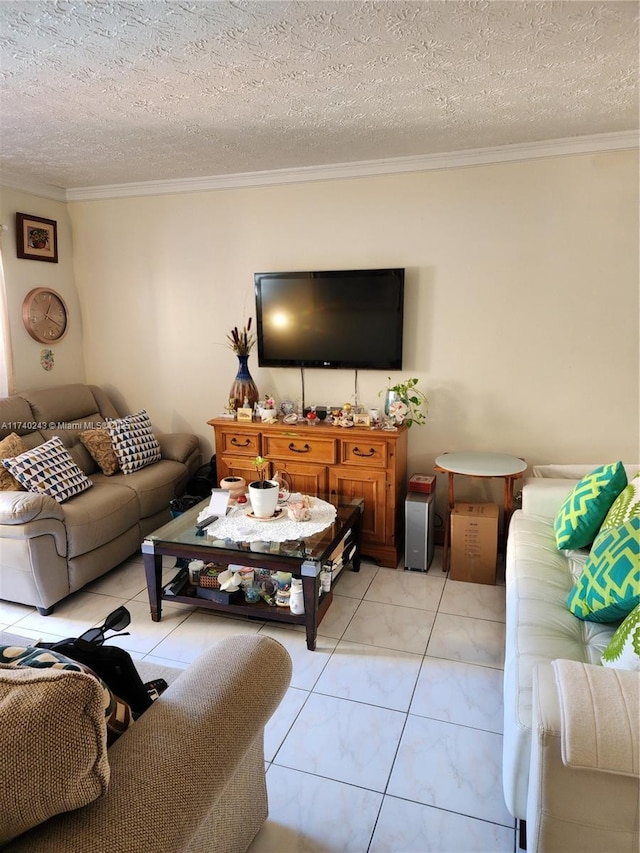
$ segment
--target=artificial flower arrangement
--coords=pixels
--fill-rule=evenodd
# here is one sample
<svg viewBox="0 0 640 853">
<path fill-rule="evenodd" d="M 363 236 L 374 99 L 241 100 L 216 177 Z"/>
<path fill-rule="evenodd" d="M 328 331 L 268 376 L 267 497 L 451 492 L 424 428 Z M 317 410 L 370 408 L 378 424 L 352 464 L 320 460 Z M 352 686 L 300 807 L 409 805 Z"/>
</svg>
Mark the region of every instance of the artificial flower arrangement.
<svg viewBox="0 0 640 853">
<path fill-rule="evenodd" d="M 388 403 L 385 407 L 388 415 L 399 425 L 404 423 L 410 428 L 414 423 L 421 425 L 426 423 L 426 413 L 428 406 L 427 396 L 417 387 L 418 379 L 413 377 L 390 386 L 379 394 L 386 394 Z"/>
<path fill-rule="evenodd" d="M 241 332 L 236 325 L 227 336 L 231 349 L 238 355 L 249 355 L 255 343 L 255 337 L 251 330 L 252 317 L 248 319 L 247 325 L 242 328 Z"/>
</svg>

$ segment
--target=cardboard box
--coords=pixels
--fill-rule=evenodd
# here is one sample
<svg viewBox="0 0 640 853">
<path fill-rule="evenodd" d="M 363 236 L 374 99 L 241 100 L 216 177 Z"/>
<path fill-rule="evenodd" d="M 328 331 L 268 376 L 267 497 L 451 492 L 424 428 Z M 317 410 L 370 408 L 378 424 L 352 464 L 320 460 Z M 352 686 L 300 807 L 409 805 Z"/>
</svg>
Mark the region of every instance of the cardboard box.
<svg viewBox="0 0 640 853">
<path fill-rule="evenodd" d="M 455 505 L 451 515 L 451 535 L 450 578 L 454 580 L 488 584 L 496 584 L 496 574 L 499 508 L 496 504 L 480 503 L 462 503 Z"/>
<path fill-rule="evenodd" d="M 436 478 L 432 475 L 418 474 L 413 474 L 409 480 L 409 492 L 418 492 L 430 494 L 434 491 Z"/>
</svg>

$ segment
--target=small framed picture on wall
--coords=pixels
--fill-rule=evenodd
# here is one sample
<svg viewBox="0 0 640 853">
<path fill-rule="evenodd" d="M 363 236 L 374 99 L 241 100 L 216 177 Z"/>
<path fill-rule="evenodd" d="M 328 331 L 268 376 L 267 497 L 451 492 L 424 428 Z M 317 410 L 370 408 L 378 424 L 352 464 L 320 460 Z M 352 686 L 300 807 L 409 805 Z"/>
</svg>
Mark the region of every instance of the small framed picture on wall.
<svg viewBox="0 0 640 853">
<path fill-rule="evenodd" d="M 57 232 L 57 225 L 56 221 L 18 212 L 16 216 L 16 231 L 17 257 L 21 258 L 56 263 L 58 262 Z"/>
</svg>

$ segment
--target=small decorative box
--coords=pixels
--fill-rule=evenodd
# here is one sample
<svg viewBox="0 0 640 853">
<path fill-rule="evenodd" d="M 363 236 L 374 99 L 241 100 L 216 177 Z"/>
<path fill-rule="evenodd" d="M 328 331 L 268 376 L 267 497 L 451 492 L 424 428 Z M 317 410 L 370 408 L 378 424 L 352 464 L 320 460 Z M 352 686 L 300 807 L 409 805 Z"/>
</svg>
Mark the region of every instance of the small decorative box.
<svg viewBox="0 0 640 853">
<path fill-rule="evenodd" d="M 224 567 L 208 562 L 200 572 L 199 581 L 199 587 L 211 589 L 220 589 L 220 584 L 218 575 L 226 569 Z"/>
<path fill-rule="evenodd" d="M 233 591 L 222 590 L 218 588 L 212 588 L 199 586 L 196 591 L 197 597 L 214 601 L 223 604 L 230 604 L 242 599 L 243 594 L 241 588 Z"/>
<path fill-rule="evenodd" d="M 435 476 L 422 474 L 413 474 L 409 480 L 409 491 L 412 492 L 432 493 L 435 487 Z"/>
</svg>

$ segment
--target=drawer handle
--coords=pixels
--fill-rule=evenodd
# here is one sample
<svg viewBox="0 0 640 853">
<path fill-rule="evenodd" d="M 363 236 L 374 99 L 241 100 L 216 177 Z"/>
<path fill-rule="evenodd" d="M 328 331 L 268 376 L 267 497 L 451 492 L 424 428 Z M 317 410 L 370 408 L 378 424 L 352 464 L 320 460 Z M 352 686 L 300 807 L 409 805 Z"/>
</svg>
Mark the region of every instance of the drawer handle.
<svg viewBox="0 0 640 853">
<path fill-rule="evenodd" d="M 251 443 L 250 439 L 248 439 L 244 442 L 242 443 L 238 441 L 235 437 L 233 437 L 230 442 L 233 445 L 237 447 L 248 447 Z"/>
<path fill-rule="evenodd" d="M 369 452 L 364 452 L 360 451 L 358 447 L 354 447 L 352 451 L 354 455 L 361 457 L 370 457 L 375 455 L 375 448 L 370 448 Z"/>
<path fill-rule="evenodd" d="M 306 442 L 303 448 L 297 448 L 292 441 L 287 448 L 294 452 L 301 453 L 305 453 L 310 452 L 311 448 Z"/>
</svg>

